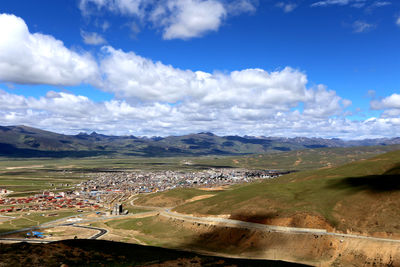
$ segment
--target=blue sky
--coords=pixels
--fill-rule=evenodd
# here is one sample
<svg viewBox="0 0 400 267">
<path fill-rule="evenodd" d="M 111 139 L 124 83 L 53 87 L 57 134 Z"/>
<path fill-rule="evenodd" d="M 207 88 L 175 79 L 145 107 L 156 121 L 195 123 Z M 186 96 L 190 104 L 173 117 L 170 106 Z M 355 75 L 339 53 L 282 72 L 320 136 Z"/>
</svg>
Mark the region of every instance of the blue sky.
<svg viewBox="0 0 400 267">
<path fill-rule="evenodd" d="M 289 1 L 217 0 L 61 0 L 55 1 L 3 0 L 0 4 L 0 62 L 0 125 L 23 124 L 64 133 L 75 133 L 81 131 L 96 131 L 108 134 L 163 135 L 210 131 L 220 134 L 337 137 L 348 139 L 397 136 L 400 129 L 400 5 L 399 1 L 351 0 L 293 0 Z"/>
</svg>

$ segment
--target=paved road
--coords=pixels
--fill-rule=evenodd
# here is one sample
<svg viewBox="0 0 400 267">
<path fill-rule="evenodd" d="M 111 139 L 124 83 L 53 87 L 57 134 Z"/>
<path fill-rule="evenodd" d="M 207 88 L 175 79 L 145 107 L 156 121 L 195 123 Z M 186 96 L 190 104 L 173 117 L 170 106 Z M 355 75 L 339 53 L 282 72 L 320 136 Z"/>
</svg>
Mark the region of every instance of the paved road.
<svg viewBox="0 0 400 267">
<path fill-rule="evenodd" d="M 257 223 L 246 222 L 238 220 L 207 216 L 208 217 L 198 217 L 190 215 L 174 212 L 171 211 L 172 208 L 165 208 L 145 206 L 134 205 L 133 201 L 136 199 L 131 200 L 131 205 L 138 208 L 142 208 L 151 209 L 155 211 L 158 211 L 161 216 L 192 222 L 204 224 L 215 225 L 221 225 L 230 227 L 261 230 L 271 232 L 276 232 L 292 234 L 302 234 L 325 235 L 338 237 L 349 238 L 364 239 L 374 241 L 379 241 L 395 243 L 400 243 L 400 240 L 385 238 L 380 238 L 369 236 L 358 235 L 350 234 L 346 234 L 330 232 L 324 229 L 302 228 L 278 226 L 261 224 Z"/>
<path fill-rule="evenodd" d="M 89 239 L 97 239 L 102 236 L 108 233 L 108 230 L 100 228 L 93 227 L 87 226 L 83 226 L 72 224 L 64 224 L 61 226 L 70 226 L 79 228 L 83 228 L 87 229 L 96 230 L 100 232 L 90 237 Z M 33 243 L 49 243 L 54 241 L 43 240 L 41 239 L 34 239 L 16 238 L 0 238 L 0 241 L 22 242 Z"/>
<path fill-rule="evenodd" d="M 76 225 L 72 224 L 71 226 L 75 227 L 88 229 L 95 230 L 99 231 L 100 232 L 90 237 L 89 239 L 97 239 L 102 236 L 108 233 L 108 230 L 101 228 L 92 227 L 88 226 L 84 226 Z"/>
<path fill-rule="evenodd" d="M 74 215 L 55 220 L 38 225 L 30 227 L 14 230 L 2 233 L 0 233 L 0 236 L 2 236 L 17 233 L 27 231 L 29 231 L 41 229 L 52 228 L 56 226 L 54 224 L 72 217 L 78 217 L 83 216 L 82 214 L 80 215 Z"/>
<path fill-rule="evenodd" d="M 15 241 L 24 242 L 41 243 L 38 241 L 43 241 L 43 243 L 47 243 L 51 241 L 46 241 L 40 240 L 36 241 L 31 239 L 15 239 L 11 240 L 10 238 L 1 238 L 3 236 L 28 231 L 43 229 L 53 228 L 59 226 L 69 226 L 85 228 L 91 229 L 100 231 L 99 233 L 89 238 L 92 239 L 96 239 L 104 235 L 108 232 L 106 229 L 76 225 L 77 224 L 85 223 L 89 223 L 119 218 L 129 218 L 142 217 L 153 216 L 159 213 L 154 211 L 145 212 L 128 215 L 103 216 L 98 218 L 88 219 L 82 219 L 76 222 L 66 223 L 69 218 L 81 217 L 87 214 L 74 215 L 66 217 L 45 223 L 35 226 L 14 230 L 6 232 L 0 234 L 0 241 Z M 8 215 L 7 218 L 11 218 Z"/>
</svg>

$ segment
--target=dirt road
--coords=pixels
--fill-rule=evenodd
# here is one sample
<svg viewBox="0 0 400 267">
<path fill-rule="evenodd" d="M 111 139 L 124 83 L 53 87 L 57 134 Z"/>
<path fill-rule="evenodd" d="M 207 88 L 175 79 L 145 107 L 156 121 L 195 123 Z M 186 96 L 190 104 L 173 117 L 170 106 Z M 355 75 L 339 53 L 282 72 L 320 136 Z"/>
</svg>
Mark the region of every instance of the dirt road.
<svg viewBox="0 0 400 267">
<path fill-rule="evenodd" d="M 146 206 L 138 206 L 133 203 L 135 199 L 131 200 L 131 205 L 138 208 L 150 209 L 156 211 L 158 211 L 161 216 L 192 222 L 197 223 L 213 225 L 217 225 L 229 227 L 242 228 L 253 230 L 261 230 L 271 232 L 276 232 L 292 234 L 302 234 L 323 235 L 347 238 L 364 239 L 373 241 L 377 241 L 395 243 L 399 243 L 400 245 L 400 240 L 385 238 L 381 238 L 369 236 L 349 234 L 330 232 L 324 229 L 303 228 L 269 225 L 247 222 L 238 220 L 215 217 L 210 216 L 204 217 L 198 217 L 190 215 L 174 212 L 170 210 L 174 208 L 165 208 Z"/>
</svg>

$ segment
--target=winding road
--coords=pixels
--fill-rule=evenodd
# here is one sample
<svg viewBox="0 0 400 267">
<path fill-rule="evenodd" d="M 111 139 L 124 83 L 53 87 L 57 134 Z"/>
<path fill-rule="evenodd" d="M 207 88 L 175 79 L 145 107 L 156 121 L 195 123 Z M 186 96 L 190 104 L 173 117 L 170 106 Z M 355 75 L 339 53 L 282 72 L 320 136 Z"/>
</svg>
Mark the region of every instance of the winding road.
<svg viewBox="0 0 400 267">
<path fill-rule="evenodd" d="M 199 217 L 170 211 L 174 208 L 167 208 L 147 206 L 134 205 L 135 197 L 130 203 L 133 207 L 151 210 L 145 212 L 137 213 L 130 215 L 109 216 L 88 220 L 83 220 L 79 221 L 79 224 L 113 219 L 122 217 L 126 218 L 158 215 L 166 217 L 194 223 L 246 229 L 253 230 L 260 230 L 270 232 L 276 232 L 290 234 L 303 234 L 322 235 L 349 238 L 364 239 L 374 241 L 387 242 L 400 244 L 400 240 L 360 235 L 329 232 L 324 229 L 289 227 L 272 225 L 268 225 L 237 220 L 210 216 Z M 22 229 L 0 234 L 0 236 L 26 231 L 38 229 L 52 228 L 58 226 L 69 226 L 100 231 L 88 239 L 97 239 L 108 233 L 107 229 L 88 226 L 78 225 L 75 223 L 63 223 L 54 225 L 54 221 L 55 223 L 66 219 L 64 218 L 36 226 Z M 0 238 L 0 241 L 29 242 L 32 243 L 50 243 L 51 241 L 36 239 L 12 238 Z"/>
<path fill-rule="evenodd" d="M 72 224 L 63 224 L 58 226 L 69 226 L 74 227 L 87 229 L 100 231 L 97 233 L 89 238 L 87 239 L 93 239 L 91 240 L 97 239 L 104 235 L 108 233 L 108 230 L 100 228 L 92 227 L 88 226 L 84 226 Z M 50 241 L 41 239 L 37 239 L 17 238 L 0 238 L 0 241 L 19 242 L 36 243 L 40 243 L 44 244 L 53 242 L 55 241 Z M 20 230 L 17 231 L 20 232 Z M 27 229 L 23 230 L 24 231 Z"/>
<path fill-rule="evenodd" d="M 72 224 L 72 225 L 69 226 L 80 228 L 95 230 L 99 231 L 100 232 L 90 237 L 89 239 L 97 239 L 102 236 L 108 233 L 108 230 L 101 228 L 92 227 L 88 226 L 84 226 Z"/>
</svg>

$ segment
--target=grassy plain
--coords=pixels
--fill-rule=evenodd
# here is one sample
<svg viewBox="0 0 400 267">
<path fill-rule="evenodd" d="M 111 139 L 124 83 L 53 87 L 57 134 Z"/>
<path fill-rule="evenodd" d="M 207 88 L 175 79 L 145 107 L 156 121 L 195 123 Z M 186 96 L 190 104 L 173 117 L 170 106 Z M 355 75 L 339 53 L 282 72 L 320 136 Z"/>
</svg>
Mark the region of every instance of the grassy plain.
<svg viewBox="0 0 400 267">
<path fill-rule="evenodd" d="M 234 157 L 213 156 L 186 158 L 177 157 L 173 158 L 96 158 L 74 159 L 32 159 L 26 160 L 1 158 L 0 163 L 0 187 L 15 191 L 11 196 L 30 195 L 48 189 L 64 190 L 84 180 L 90 179 L 93 172 L 133 170 L 171 170 L 196 171 L 212 167 L 236 168 L 241 167 L 259 169 L 306 170 L 287 175 L 275 180 L 270 180 L 247 185 L 235 185 L 224 191 L 204 191 L 196 189 L 178 189 L 141 197 L 136 203 L 151 206 L 179 206 L 175 209 L 181 212 L 205 214 L 229 214 L 233 217 L 270 222 L 275 219 L 292 217 L 303 212 L 326 220 L 329 225 L 344 230 L 350 227 L 359 231 L 381 231 L 387 229 L 393 232 L 400 232 L 399 228 L 394 220 L 400 219 L 394 210 L 400 208 L 400 203 L 393 197 L 398 195 L 398 180 L 394 180 L 400 172 L 396 164 L 400 162 L 399 152 L 393 152 L 373 158 L 370 157 L 399 148 L 397 145 L 376 147 L 342 148 L 327 148 L 269 154 Z M 380 210 L 385 208 L 385 213 L 376 218 L 363 211 L 363 205 L 355 205 L 352 203 L 363 203 Z M 351 209 L 345 208 L 349 203 L 354 213 L 364 216 L 364 220 L 355 222 L 349 213 Z M 204 195 L 213 195 L 212 197 L 187 203 L 190 199 Z M 28 225 L 29 218 L 20 218 L 16 225 Z M 289 220 L 284 223 L 301 225 L 305 222 L 295 222 Z M 349 163 L 339 167 L 334 167 L 345 162 Z M 131 212 L 140 212 L 131 207 Z M 385 173 L 384 178 L 378 176 Z M 385 221 L 387 228 L 382 226 Z"/>
<path fill-rule="evenodd" d="M 170 190 L 163 192 L 148 194 L 141 197 L 135 201 L 136 206 L 137 205 L 151 206 L 152 205 L 160 207 L 173 207 L 182 204 L 191 199 L 198 196 L 210 195 L 214 195 L 216 191 L 207 191 L 191 188 L 177 188 L 179 189 Z"/>
<path fill-rule="evenodd" d="M 114 220 L 106 223 L 107 226 L 113 229 L 122 230 L 130 230 L 137 231 L 135 238 L 139 240 L 148 245 L 160 246 L 165 247 L 171 248 L 175 248 L 179 247 L 186 242 L 193 238 L 193 232 L 188 229 L 180 227 L 166 220 L 164 221 L 160 221 L 157 216 L 153 216 L 149 217 L 133 219 Z"/>
<path fill-rule="evenodd" d="M 212 167 L 290 170 L 302 170 L 276 179 L 259 181 L 251 184 L 235 185 L 220 191 L 207 191 L 196 189 L 179 189 L 142 196 L 134 203 L 151 206 L 176 206 L 175 210 L 184 213 L 206 215 L 226 215 L 236 219 L 279 225 L 316 228 L 336 229 L 345 232 L 365 233 L 380 236 L 400 235 L 400 213 L 400 151 L 386 152 L 400 148 L 397 146 L 375 147 L 320 149 L 236 157 L 227 157 L 213 156 L 190 158 L 90 158 L 80 159 L 0 160 L 0 186 L 16 191 L 14 195 L 29 194 L 47 189 L 62 188 L 61 184 L 75 184 L 92 177 L 91 173 L 104 171 L 143 170 L 171 170 L 196 171 Z M 264 250 L 269 243 L 258 242 L 259 233 L 238 229 L 230 231 L 214 229 L 187 222 L 183 228 L 178 222 L 157 216 L 143 218 L 130 218 L 94 223 L 93 226 L 106 227 L 114 231 L 110 234 L 120 235 L 122 241 L 138 240 L 138 243 L 172 248 L 198 246 L 213 240 L 219 249 L 232 250 L 224 244 L 231 244 L 232 238 L 245 247 L 252 247 L 255 239 Z M 37 212 L 0 224 L 0 232 L 8 231 L 35 225 L 58 218 L 42 216 Z M 126 207 L 132 214 L 148 210 L 132 207 L 127 203 Z M 189 201 L 197 196 L 212 196 L 204 199 Z M 73 215 L 67 212 L 59 214 L 59 218 Z M 330 239 L 326 246 L 332 246 Z M 305 243 L 314 244 L 309 239 Z M 278 238 L 276 243 L 283 243 Z M 193 235 L 194 230 L 198 236 Z"/>
<path fill-rule="evenodd" d="M 15 219 L 9 220 L 0 224 L 0 233 L 2 233 L 20 229 L 35 226 L 52 221 L 63 218 L 75 215 L 78 213 L 75 211 L 60 211 L 54 212 L 32 212 L 28 215 L 29 214 L 12 214 L 9 216 L 15 216 Z M 54 214 L 58 214 L 55 216 L 46 216 L 49 214 Z"/>
<path fill-rule="evenodd" d="M 239 168 L 262 169 L 291 170 L 306 170 L 339 165 L 373 156 L 400 148 L 400 146 L 379 146 L 374 147 L 332 148 L 311 149 L 299 151 L 255 155 L 237 156 L 171 157 L 148 158 L 138 157 L 116 158 L 99 157 L 87 158 L 64 158 L 56 159 L 48 158 L 32 159 L 0 158 L 0 188 L 4 188 L 14 191 L 14 196 L 22 196 L 36 194 L 48 189 L 55 190 L 64 190 L 84 180 L 90 179 L 92 172 L 134 170 L 171 170 L 196 171 L 211 168 Z"/>
</svg>

